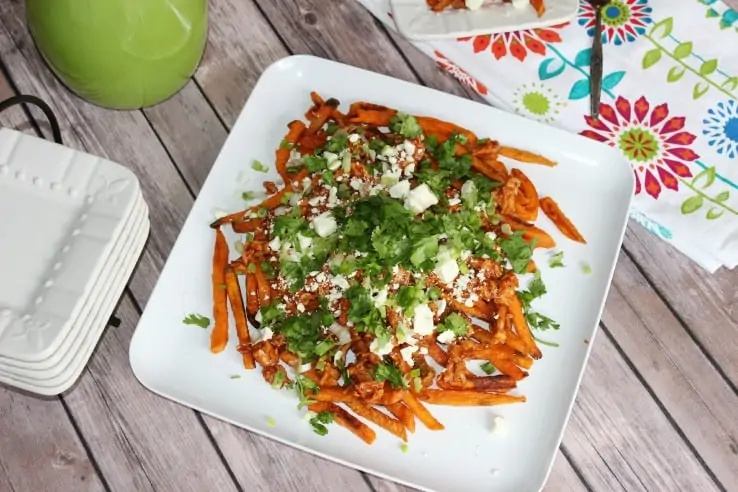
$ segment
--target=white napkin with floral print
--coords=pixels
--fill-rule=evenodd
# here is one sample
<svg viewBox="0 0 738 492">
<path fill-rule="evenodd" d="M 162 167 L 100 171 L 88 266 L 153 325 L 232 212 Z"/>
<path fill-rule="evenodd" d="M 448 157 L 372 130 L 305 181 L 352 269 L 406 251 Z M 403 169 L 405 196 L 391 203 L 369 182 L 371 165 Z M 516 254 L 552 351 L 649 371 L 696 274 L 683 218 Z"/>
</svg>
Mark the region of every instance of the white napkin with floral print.
<svg viewBox="0 0 738 492">
<path fill-rule="evenodd" d="M 604 71 L 601 116 L 597 121 L 589 117 L 589 61 L 594 25 L 594 10 L 585 0 L 581 0 L 577 17 L 565 24 L 546 28 L 440 41 L 412 42 L 440 66 L 496 107 L 580 134 L 620 149 L 633 168 L 638 183 L 631 217 L 711 272 L 723 265 L 733 269 L 738 263 L 738 13 L 717 0 L 613 0 L 603 8 Z M 393 30 L 389 0 L 359 0 L 364 6 Z"/>
</svg>

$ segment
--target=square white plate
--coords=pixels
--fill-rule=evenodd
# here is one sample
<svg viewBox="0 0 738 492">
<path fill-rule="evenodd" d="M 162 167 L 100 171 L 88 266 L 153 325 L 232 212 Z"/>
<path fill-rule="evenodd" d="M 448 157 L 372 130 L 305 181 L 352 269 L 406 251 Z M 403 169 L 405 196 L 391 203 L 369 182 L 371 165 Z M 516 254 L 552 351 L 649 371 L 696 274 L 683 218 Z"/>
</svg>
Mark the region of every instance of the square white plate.
<svg viewBox="0 0 738 492">
<path fill-rule="evenodd" d="M 131 216 L 126 222 L 125 228 L 116 241 L 115 248 L 95 282 L 92 293 L 81 310 L 80 315 L 74 322 L 58 350 L 48 358 L 41 361 L 29 362 L 0 357 L 0 373 L 5 373 L 15 377 L 35 379 L 47 379 L 53 377 L 59 372 L 59 368 L 65 366 L 70 358 L 75 357 L 85 338 L 90 322 L 96 317 L 95 313 L 103 304 L 108 294 L 116 285 L 115 281 L 120 271 L 128 266 L 128 262 L 136 262 L 138 257 L 132 257 L 137 241 L 138 233 L 148 221 L 148 209 L 141 196 L 137 201 Z"/>
<path fill-rule="evenodd" d="M 413 40 L 433 40 L 481 35 L 545 27 L 564 23 L 572 19 L 578 11 L 578 0 L 546 0 L 546 11 L 540 18 L 531 5 L 518 9 L 509 3 L 502 4 L 495 0 L 475 11 L 452 9 L 437 13 L 430 10 L 425 0 L 390 0 L 394 22 L 402 35 Z"/>
<path fill-rule="evenodd" d="M 0 356 L 27 361 L 44 360 L 57 350 L 90 293 L 93 284 L 110 253 L 140 193 L 137 179 L 129 170 L 115 163 L 44 140 L 7 129 L 0 129 L 0 214 L 0 346 Z"/>
<path fill-rule="evenodd" d="M 72 387 L 86 366 L 119 300 L 145 245 L 150 227 L 147 208 L 144 204 L 140 219 L 125 239 L 125 249 L 110 270 L 108 280 L 109 285 L 83 323 L 77 323 L 78 333 L 77 340 L 64 359 L 58 362 L 54 368 L 47 370 L 44 378 L 21 376 L 6 373 L 0 368 L 0 382 L 31 392 L 48 396 L 57 395 Z"/>
<path fill-rule="evenodd" d="M 156 393 L 227 421 L 329 459 L 420 488 L 443 491 L 535 491 L 542 487 L 552 465 L 591 347 L 621 245 L 635 182 L 629 166 L 615 150 L 590 140 L 476 103 L 417 85 L 310 56 L 292 56 L 275 63 L 265 71 L 248 100 L 201 191 L 166 264 L 134 334 L 130 350 L 131 365 L 140 382 Z M 412 114 L 435 116 L 465 126 L 478 135 L 546 155 L 560 163 L 556 168 L 519 164 L 537 184 L 541 196 L 552 195 L 590 243 L 584 247 L 553 233 L 564 252 L 567 268 L 547 269 L 547 252 L 538 252 L 535 257 L 550 291 L 536 309 L 561 323 L 560 331 L 541 333 L 541 337 L 560 344 L 559 348 L 542 347 L 544 353 L 520 387 L 528 403 L 492 408 L 430 407 L 431 411 L 447 426 L 444 432 L 430 432 L 420 425 L 409 441 L 410 451 L 402 454 L 398 438 L 380 430 L 374 446 L 368 446 L 344 429 L 333 425 L 326 437 L 317 436 L 296 408 L 297 400 L 292 392 L 275 390 L 263 381 L 259 371 L 244 371 L 231 333 L 231 345 L 219 356 L 209 352 L 209 330 L 181 324 L 186 313 L 212 314 L 210 282 L 213 234 L 209 227 L 213 209 L 237 210 L 244 204 L 237 199 L 238 175 L 245 173 L 252 178 L 251 189 L 258 189 L 263 179 L 276 179 L 275 171 L 263 174 L 250 170 L 253 159 L 270 163 L 290 121 L 301 117 L 310 104 L 309 91 L 340 99 L 343 109 L 358 99 L 387 105 Z M 492 417 L 498 414 L 506 417 L 508 433 L 500 436 L 490 433 Z M 556 231 L 552 224 L 543 219 L 538 222 L 548 231 Z M 587 276 L 579 265 L 585 261 L 593 272 Z M 268 416 L 277 420 L 273 428 L 267 424 Z"/>
</svg>

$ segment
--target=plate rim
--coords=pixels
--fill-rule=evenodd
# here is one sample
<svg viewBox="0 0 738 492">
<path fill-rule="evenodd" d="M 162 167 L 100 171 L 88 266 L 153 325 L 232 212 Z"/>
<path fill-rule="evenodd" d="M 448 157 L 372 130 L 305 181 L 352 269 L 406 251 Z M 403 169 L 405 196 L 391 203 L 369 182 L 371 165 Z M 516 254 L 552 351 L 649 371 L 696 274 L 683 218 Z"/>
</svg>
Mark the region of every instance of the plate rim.
<svg viewBox="0 0 738 492">
<path fill-rule="evenodd" d="M 391 20 L 401 35 L 412 41 L 435 41 L 453 39 L 460 37 L 470 37 L 483 35 L 534 29 L 550 27 L 568 22 L 575 18 L 579 10 L 579 1 L 572 1 L 572 11 L 555 17 L 545 18 L 545 13 L 542 19 L 519 23 L 512 22 L 495 26 L 456 30 L 447 30 L 442 33 L 425 33 L 421 30 L 413 30 L 407 23 L 397 21 L 403 18 L 402 11 L 408 7 L 397 0 L 389 0 L 392 16 Z M 474 12 L 466 11 L 465 15 L 474 15 Z M 429 11 L 427 15 L 444 15 L 434 13 Z"/>
</svg>

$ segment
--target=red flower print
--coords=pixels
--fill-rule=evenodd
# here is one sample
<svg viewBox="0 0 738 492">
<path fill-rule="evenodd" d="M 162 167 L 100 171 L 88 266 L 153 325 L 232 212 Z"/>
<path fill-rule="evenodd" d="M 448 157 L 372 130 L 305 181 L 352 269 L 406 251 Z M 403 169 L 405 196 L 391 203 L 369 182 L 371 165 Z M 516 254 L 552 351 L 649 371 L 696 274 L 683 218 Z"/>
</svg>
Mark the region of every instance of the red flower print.
<svg viewBox="0 0 738 492">
<path fill-rule="evenodd" d="M 488 91 L 487 87 L 478 80 L 473 77 L 438 51 L 433 51 L 436 58 L 436 62 L 439 67 L 445 70 L 463 84 L 469 87 L 481 95 L 486 95 Z"/>
<path fill-rule="evenodd" d="M 489 48 L 495 58 L 499 60 L 509 54 L 520 61 L 524 61 L 529 52 L 544 56 L 546 52 L 546 43 L 559 43 L 563 40 L 557 31 L 569 24 L 565 23 L 559 25 L 543 28 L 476 36 L 460 38 L 457 40 L 464 43 L 472 39 L 472 47 L 475 54 L 485 51 Z"/>
<path fill-rule="evenodd" d="M 629 160 L 636 176 L 636 195 L 643 190 L 655 199 L 659 197 L 663 187 L 673 190 L 678 190 L 678 177 L 687 178 L 693 176 L 687 164 L 700 158 L 689 146 L 695 141 L 696 136 L 683 130 L 685 123 L 685 117 L 669 117 L 669 109 L 667 104 L 658 105 L 652 108 L 644 96 L 633 103 L 622 97 L 618 98 L 613 106 L 604 103 L 600 104 L 600 116 L 597 120 L 585 115 L 585 120 L 590 129 L 583 130 L 580 134 L 620 149 Z"/>
</svg>

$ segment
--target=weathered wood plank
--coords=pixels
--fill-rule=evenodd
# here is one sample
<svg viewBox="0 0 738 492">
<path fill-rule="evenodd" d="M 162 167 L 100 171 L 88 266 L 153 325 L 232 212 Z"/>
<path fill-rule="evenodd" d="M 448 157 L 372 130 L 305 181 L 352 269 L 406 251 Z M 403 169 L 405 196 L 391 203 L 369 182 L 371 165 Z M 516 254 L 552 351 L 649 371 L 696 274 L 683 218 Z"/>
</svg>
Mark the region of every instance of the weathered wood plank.
<svg viewBox="0 0 738 492">
<path fill-rule="evenodd" d="M 575 492 L 584 492 L 588 490 L 587 486 L 580 479 L 569 462 L 561 452 L 558 452 L 551 474 L 544 489 L 546 491 L 554 492 L 558 491 Z M 408 492 L 418 490 L 413 488 L 408 487 L 369 475 L 367 475 L 367 478 L 374 488 L 374 492 Z"/>
<path fill-rule="evenodd" d="M 0 386 L 0 490 L 21 491 L 101 491 L 105 489 L 70 420 L 58 398 L 42 399 Z M 3 488 L 6 482 L 9 488 Z"/>
<path fill-rule="evenodd" d="M 738 385 L 738 298 L 735 287 L 738 276 L 738 271 L 721 270 L 711 276 L 690 260 L 664 242 L 637 225 L 631 225 L 628 230 L 624 244 L 625 248 L 649 279 L 686 325 L 691 334 L 704 348 L 709 355 L 722 370 L 733 386 L 733 391 Z"/>
<path fill-rule="evenodd" d="M 596 340 L 563 443 L 575 460 L 584 477 L 594 490 L 654 491 L 689 490 L 709 491 L 719 489 L 655 402 L 619 354 L 608 336 L 601 332 Z"/>
<path fill-rule="evenodd" d="M 120 491 L 169 490 L 200 492 L 204 490 L 228 491 L 237 489 L 195 413 L 187 408 L 159 397 L 140 385 L 133 374 L 128 359 L 128 347 L 139 316 L 128 294 L 124 294 L 116 313 L 121 320 L 120 327 L 107 329 L 85 371 L 74 388 L 63 396 L 111 489 Z"/>
<path fill-rule="evenodd" d="M 158 276 L 164 260 L 175 240 L 193 202 L 193 198 L 142 112 L 112 112 L 86 104 L 70 94 L 48 72 L 30 43 L 25 30 L 21 28 L 22 4 L 0 5 L 0 35 L 16 47 L 11 54 L 16 81 L 24 91 L 35 93 L 49 101 L 59 115 L 66 144 L 114 159 L 134 170 L 141 180 L 145 197 L 151 210 L 152 237 L 130 285 L 131 292 L 140 306 L 145 303 Z M 350 489 L 360 491 L 369 489 L 359 473 L 279 445 L 268 439 L 252 437 L 234 427 L 206 418 L 211 426 L 221 425 L 220 439 L 224 433 L 229 437 L 227 459 L 243 488 L 262 490 L 291 490 L 296 476 L 318 490 L 330 490 L 333 482 L 348 484 Z M 190 113 L 185 119 L 189 122 L 196 121 L 199 127 L 190 127 L 185 135 L 204 137 L 223 135 L 223 129 L 213 128 L 217 119 L 209 115 L 204 119 Z M 204 100 L 182 100 L 188 95 L 186 91 L 164 104 L 175 107 L 178 115 L 208 107 Z M 126 419 L 108 421 L 109 428 L 130 437 L 132 432 L 122 427 Z M 177 136 L 171 133 L 172 128 L 162 124 L 160 137 L 171 144 L 177 141 Z M 182 460 L 188 460 L 193 470 L 202 466 L 198 454 L 183 453 Z M 188 176 L 193 179 L 202 179 L 201 162 L 192 162 Z M 127 384 L 117 372 L 106 391 L 111 392 Z M 79 422 L 83 433 L 104 432 L 93 422 Z M 313 471 L 309 477 L 294 473 L 294 460 L 299 460 L 302 468 Z M 167 413 L 168 402 L 156 397 L 157 412 Z M 162 106 L 147 114 L 154 121 L 166 107 Z M 293 457 L 289 460 L 271 461 L 262 458 L 268 456 Z M 156 479 L 162 483 L 171 480 L 174 484 L 177 478 L 164 475 Z M 178 474 L 181 470 L 165 467 L 160 473 Z M 127 359 L 127 346 L 120 346 L 118 355 Z M 264 480 L 259 482 L 254 474 L 254 465 L 259 469 Z M 163 446 L 171 446 L 177 442 L 170 439 L 163 439 Z M 171 449 L 158 451 L 163 458 L 175 450 Z M 212 139 L 208 148 L 217 148 L 220 143 Z M 144 428 L 149 420 L 144 416 L 138 424 Z M 260 454 L 256 454 L 253 438 L 259 442 Z M 119 462 L 111 457 L 107 462 L 112 466 Z M 176 105 L 190 104 L 186 110 Z M 147 446 L 156 446 L 155 442 L 146 442 Z M 210 442 L 201 444 L 205 448 L 211 446 Z M 205 163 L 206 171 L 213 162 Z M 199 189 L 196 180 L 192 189 Z M 123 473 L 124 466 L 114 473 Z M 90 389 L 89 398 L 96 394 Z M 96 401 L 97 405 L 103 406 L 104 402 Z M 155 453 L 156 447 L 148 450 Z"/>
<path fill-rule="evenodd" d="M 614 281 L 602 321 L 627 357 L 636 367 L 655 395 L 718 479 L 723 485 L 738 484 L 738 421 L 735 410 L 738 406 L 738 397 L 716 371 L 667 307 L 656 294 L 630 259 L 624 255 L 620 261 L 614 277 Z"/>
</svg>

